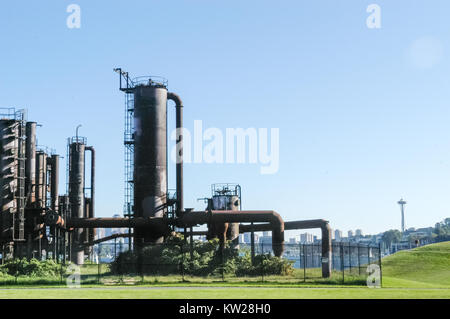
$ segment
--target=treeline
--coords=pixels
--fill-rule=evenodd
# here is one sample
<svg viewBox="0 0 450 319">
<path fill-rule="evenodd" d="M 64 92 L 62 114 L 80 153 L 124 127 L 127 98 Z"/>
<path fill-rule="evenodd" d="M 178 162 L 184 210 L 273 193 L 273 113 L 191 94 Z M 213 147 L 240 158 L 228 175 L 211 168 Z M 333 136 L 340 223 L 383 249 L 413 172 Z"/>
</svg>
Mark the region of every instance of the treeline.
<svg viewBox="0 0 450 319">
<path fill-rule="evenodd" d="M 423 241 L 432 242 L 450 241 L 450 218 L 446 218 L 441 222 L 436 223 L 434 228 L 429 236 L 425 236 L 413 233 L 408 235 L 408 241 L 412 243 Z M 393 243 L 397 243 L 402 241 L 402 233 L 398 230 L 389 230 L 385 232 L 384 231 L 382 239 L 385 244 L 389 246 Z"/>
</svg>

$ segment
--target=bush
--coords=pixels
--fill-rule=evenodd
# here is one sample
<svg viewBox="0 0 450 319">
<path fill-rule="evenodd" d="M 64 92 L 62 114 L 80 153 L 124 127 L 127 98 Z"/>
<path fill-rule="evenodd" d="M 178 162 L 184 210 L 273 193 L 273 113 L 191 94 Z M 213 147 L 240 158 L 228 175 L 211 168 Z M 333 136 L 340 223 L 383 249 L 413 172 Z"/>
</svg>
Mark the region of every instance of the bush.
<svg viewBox="0 0 450 319">
<path fill-rule="evenodd" d="M 206 242 L 193 241 L 193 261 L 190 257 L 190 249 L 189 244 L 185 243 L 181 234 L 176 236 L 168 238 L 166 242 L 162 244 L 148 246 L 143 248 L 140 255 L 135 252 L 127 252 L 121 253 L 111 265 L 111 272 L 114 274 L 147 274 L 160 275 L 179 274 L 183 271 L 187 274 L 199 276 L 206 276 L 210 275 L 214 276 L 225 275 L 250 276 L 273 275 L 282 275 L 287 276 L 293 273 L 292 261 L 269 255 L 259 255 L 255 256 L 255 265 L 252 265 L 251 260 L 250 253 L 246 252 L 243 256 L 239 256 L 238 251 L 230 247 L 228 242 L 224 250 L 222 256 L 219 250 L 219 242 L 217 238 Z"/>
<path fill-rule="evenodd" d="M 61 265 L 56 263 L 52 260 L 40 261 L 34 258 L 29 260 L 24 258 L 20 259 L 14 259 L 6 261 L 3 265 L 0 266 L 0 273 L 7 275 L 13 276 L 42 277 L 55 277 L 60 275 L 61 269 Z M 62 270 L 65 271 L 65 269 Z"/>
</svg>

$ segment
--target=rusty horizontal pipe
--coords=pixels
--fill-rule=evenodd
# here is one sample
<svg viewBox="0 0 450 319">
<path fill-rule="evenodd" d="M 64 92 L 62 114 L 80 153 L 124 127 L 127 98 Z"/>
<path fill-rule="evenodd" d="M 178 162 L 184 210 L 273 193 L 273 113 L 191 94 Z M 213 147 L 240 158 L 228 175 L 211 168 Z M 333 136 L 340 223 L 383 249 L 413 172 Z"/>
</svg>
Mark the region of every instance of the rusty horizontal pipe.
<svg viewBox="0 0 450 319">
<path fill-rule="evenodd" d="M 130 237 L 130 234 L 126 233 L 118 233 L 116 234 L 112 234 L 112 235 L 88 242 L 83 243 L 83 246 L 91 246 L 107 241 L 117 238 L 126 238 Z M 131 236 L 133 235 L 132 233 Z"/>
<path fill-rule="evenodd" d="M 70 228 L 142 228 L 153 228 L 162 230 L 168 226 L 167 222 L 164 218 L 158 217 L 140 217 L 136 218 L 71 218 L 67 220 L 67 227 Z"/>
<path fill-rule="evenodd" d="M 231 223 L 254 222 L 268 222 L 272 231 L 272 244 L 274 255 L 279 257 L 282 256 L 284 249 L 284 223 L 280 215 L 274 211 L 248 211 L 215 210 L 211 211 L 193 211 L 185 212 L 176 222 L 176 226 L 186 228 L 201 224 L 214 223 Z"/>
<path fill-rule="evenodd" d="M 309 229 L 326 227 L 328 225 L 328 221 L 321 219 L 317 219 L 313 220 L 291 221 L 284 221 L 284 230 L 288 230 Z M 240 233 L 255 231 L 271 231 L 271 225 L 267 223 L 263 224 L 255 224 L 251 225 L 241 224 L 239 226 Z"/>
</svg>

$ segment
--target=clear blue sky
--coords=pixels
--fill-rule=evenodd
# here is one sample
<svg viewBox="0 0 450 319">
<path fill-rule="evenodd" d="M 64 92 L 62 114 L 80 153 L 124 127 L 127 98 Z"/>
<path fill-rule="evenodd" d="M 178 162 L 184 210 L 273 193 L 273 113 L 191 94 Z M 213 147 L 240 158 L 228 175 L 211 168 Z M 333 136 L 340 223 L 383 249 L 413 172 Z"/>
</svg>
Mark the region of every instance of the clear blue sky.
<svg viewBox="0 0 450 319">
<path fill-rule="evenodd" d="M 111 69 L 121 67 L 134 75 L 160 75 L 169 79 L 169 89 L 182 96 L 185 106 L 185 126 L 192 130 L 194 120 L 202 119 L 204 127 L 263 127 L 280 129 L 280 171 L 273 175 L 260 175 L 259 166 L 248 164 L 232 165 L 190 164 L 185 166 L 186 207 L 204 208 L 196 199 L 210 194 L 210 184 L 217 182 L 239 182 L 243 189 L 243 208 L 248 209 L 275 209 L 287 220 L 327 218 L 333 227 L 344 231 L 360 228 L 367 234 L 400 227 L 400 211 L 396 202 L 402 195 L 407 201 L 406 226 L 420 227 L 432 225 L 450 215 L 447 200 L 450 189 L 450 110 L 449 67 L 450 3 L 446 1 L 330 1 L 162 1 L 54 1 L 3 1 L 0 5 L 0 107 L 28 108 L 30 119 L 43 125 L 38 131 L 38 142 L 56 149 L 59 154 L 66 155 L 66 137 L 74 135 L 76 125 L 83 124 L 80 131 L 97 150 L 97 212 L 100 217 L 122 212 L 123 194 L 123 93 L 118 90 L 118 77 Z M 366 27 L 367 5 L 377 3 L 381 8 L 381 29 L 370 29 Z M 81 6 L 81 29 L 68 29 L 66 8 L 71 2 Z M 174 187 L 174 174 L 170 173 L 170 187 Z"/>
</svg>

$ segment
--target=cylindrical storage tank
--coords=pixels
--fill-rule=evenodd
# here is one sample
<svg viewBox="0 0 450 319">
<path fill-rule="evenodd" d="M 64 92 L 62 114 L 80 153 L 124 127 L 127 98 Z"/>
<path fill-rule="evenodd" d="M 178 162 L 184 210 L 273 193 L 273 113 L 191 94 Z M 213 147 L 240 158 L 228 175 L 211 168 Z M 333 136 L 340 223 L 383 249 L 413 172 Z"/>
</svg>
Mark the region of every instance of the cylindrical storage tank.
<svg viewBox="0 0 450 319">
<path fill-rule="evenodd" d="M 18 184 L 18 172 L 16 168 L 18 167 L 17 157 L 19 152 L 19 145 L 18 141 L 19 137 L 19 122 L 14 120 L 0 120 L 0 191 L 1 195 L 0 199 L 1 205 L 0 228 L 0 239 L 4 242 L 11 241 L 14 236 L 14 217 L 17 212 L 17 201 L 15 195 Z"/>
<path fill-rule="evenodd" d="M 69 145 L 69 198 L 71 213 L 71 217 L 78 218 L 82 218 L 86 217 L 84 213 L 85 206 L 84 201 L 84 183 L 85 151 L 85 144 L 81 143 L 77 140 Z M 84 240 L 83 232 L 85 231 L 81 228 L 77 228 L 73 230 L 72 239 L 72 261 L 79 265 L 84 263 L 84 250 L 81 245 Z"/>
<path fill-rule="evenodd" d="M 212 198 L 212 210 L 226 210 L 239 211 L 240 205 L 240 201 L 239 196 L 226 194 L 228 195 L 214 195 Z M 226 238 L 232 241 L 232 246 L 238 249 L 239 239 L 239 223 L 228 223 Z"/>
<path fill-rule="evenodd" d="M 25 167 L 26 177 L 26 185 L 25 189 L 27 196 L 29 206 L 33 205 L 35 201 L 35 195 L 36 173 L 36 122 L 26 122 L 26 163 Z"/>
<path fill-rule="evenodd" d="M 134 205 L 134 217 L 162 217 L 165 212 L 165 206 L 167 199 L 167 90 L 164 86 L 151 84 L 136 86 L 134 90 Z M 135 229 L 135 243 L 139 245 L 146 242 L 162 242 L 163 239 L 162 234 L 151 233 L 142 229 Z"/>
</svg>

